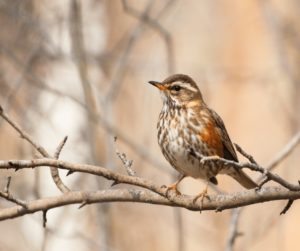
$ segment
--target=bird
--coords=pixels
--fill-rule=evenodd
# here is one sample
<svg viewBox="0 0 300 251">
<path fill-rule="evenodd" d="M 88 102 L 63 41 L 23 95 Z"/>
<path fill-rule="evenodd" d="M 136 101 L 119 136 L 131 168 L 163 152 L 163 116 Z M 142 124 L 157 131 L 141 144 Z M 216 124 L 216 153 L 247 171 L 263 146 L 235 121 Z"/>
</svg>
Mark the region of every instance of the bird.
<svg viewBox="0 0 300 251">
<path fill-rule="evenodd" d="M 169 191 L 174 189 L 179 196 L 181 194 L 177 187 L 182 180 L 187 177 L 191 177 L 195 179 L 201 179 L 206 181 L 205 189 L 193 199 L 194 204 L 200 197 L 200 211 L 205 197 L 209 197 L 207 193 L 209 182 L 215 185 L 219 184 L 216 175 L 221 174 L 227 174 L 234 179 L 246 189 L 252 189 L 258 186 L 243 170 L 218 164 L 210 161 L 202 163 L 188 153 L 190 148 L 204 156 L 222 158 L 233 161 L 239 162 L 237 155 L 226 129 L 223 121 L 219 115 L 204 102 L 201 92 L 194 80 L 189 76 L 182 74 L 176 74 L 166 78 L 163 82 L 151 81 L 147 82 L 159 89 L 163 105 L 157 124 L 157 133 L 158 143 L 164 156 L 171 166 L 181 174 L 181 178 L 170 187 L 162 186 L 167 189 L 164 195 L 167 197 Z"/>
</svg>

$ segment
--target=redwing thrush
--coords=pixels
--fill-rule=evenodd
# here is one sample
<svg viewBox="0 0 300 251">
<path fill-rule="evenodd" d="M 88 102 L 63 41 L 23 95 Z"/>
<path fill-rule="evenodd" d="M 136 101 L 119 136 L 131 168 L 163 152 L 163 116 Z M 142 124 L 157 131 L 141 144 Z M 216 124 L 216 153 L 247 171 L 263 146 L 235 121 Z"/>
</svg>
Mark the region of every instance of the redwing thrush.
<svg viewBox="0 0 300 251">
<path fill-rule="evenodd" d="M 201 207 L 203 200 L 206 196 L 208 183 L 218 184 L 216 177 L 217 174 L 226 174 L 232 177 L 244 187 L 250 189 L 257 187 L 257 185 L 246 173 L 241 170 L 235 169 L 232 167 L 221 166 L 211 162 L 207 162 L 203 165 L 196 159 L 187 152 L 191 147 L 197 152 L 205 156 L 216 156 L 231 160 L 238 162 L 238 158 L 235 151 L 222 120 L 216 112 L 208 107 L 203 100 L 201 92 L 194 81 L 187 75 L 176 74 L 165 79 L 162 83 L 153 81 L 148 82 L 159 89 L 163 103 L 163 107 L 161 111 L 157 125 L 157 130 L 158 142 L 163 154 L 172 167 L 176 169 L 182 176 L 179 180 L 170 187 L 167 188 L 166 195 L 169 190 L 174 190 L 180 194 L 176 187 L 185 177 L 189 176 L 198 179 L 202 179 L 206 180 L 206 188 L 202 193 L 195 197 L 194 202 L 201 196 Z"/>
</svg>

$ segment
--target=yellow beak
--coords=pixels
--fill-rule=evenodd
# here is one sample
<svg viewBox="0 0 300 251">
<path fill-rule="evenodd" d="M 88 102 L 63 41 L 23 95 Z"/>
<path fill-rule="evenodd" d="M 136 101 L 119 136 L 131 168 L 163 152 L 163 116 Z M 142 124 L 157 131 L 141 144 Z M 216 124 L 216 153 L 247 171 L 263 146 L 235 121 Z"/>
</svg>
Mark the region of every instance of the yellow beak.
<svg viewBox="0 0 300 251">
<path fill-rule="evenodd" d="M 159 89 L 164 91 L 168 89 L 159 82 L 153 81 L 149 81 L 149 83 L 153 85 Z"/>
</svg>

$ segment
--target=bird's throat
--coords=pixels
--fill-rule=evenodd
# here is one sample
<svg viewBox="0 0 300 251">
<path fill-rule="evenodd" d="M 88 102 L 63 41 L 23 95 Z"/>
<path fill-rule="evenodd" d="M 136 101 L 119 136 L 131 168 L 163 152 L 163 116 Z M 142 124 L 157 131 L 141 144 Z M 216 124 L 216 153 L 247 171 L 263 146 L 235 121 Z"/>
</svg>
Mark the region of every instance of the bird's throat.
<svg viewBox="0 0 300 251">
<path fill-rule="evenodd" d="M 193 100 L 188 102 L 185 106 L 187 108 L 192 108 L 197 106 L 201 106 L 201 100 L 197 99 L 198 100 Z"/>
</svg>

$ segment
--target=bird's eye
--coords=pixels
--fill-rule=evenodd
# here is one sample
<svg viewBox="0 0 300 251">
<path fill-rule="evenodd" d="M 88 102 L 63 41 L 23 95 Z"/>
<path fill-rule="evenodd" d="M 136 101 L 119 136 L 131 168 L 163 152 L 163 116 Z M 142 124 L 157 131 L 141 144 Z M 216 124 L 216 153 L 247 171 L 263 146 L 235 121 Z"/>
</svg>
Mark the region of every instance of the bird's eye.
<svg viewBox="0 0 300 251">
<path fill-rule="evenodd" d="M 175 92 L 176 91 L 180 91 L 181 89 L 181 87 L 177 85 L 174 87 Z"/>
</svg>

